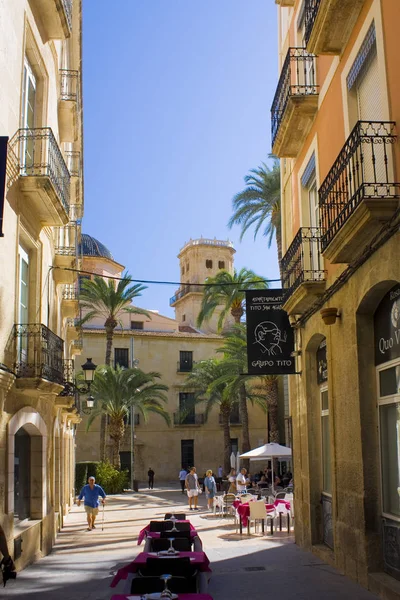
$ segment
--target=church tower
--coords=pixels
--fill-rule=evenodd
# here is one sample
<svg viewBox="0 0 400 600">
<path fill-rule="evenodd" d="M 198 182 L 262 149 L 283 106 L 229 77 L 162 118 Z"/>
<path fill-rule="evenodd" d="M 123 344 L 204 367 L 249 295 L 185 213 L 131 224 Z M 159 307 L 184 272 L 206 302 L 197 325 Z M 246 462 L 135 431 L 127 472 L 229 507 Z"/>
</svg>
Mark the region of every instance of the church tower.
<svg viewBox="0 0 400 600">
<path fill-rule="evenodd" d="M 200 238 L 200 239 L 191 240 L 183 246 L 178 255 L 180 263 L 180 287 L 170 301 L 170 305 L 175 308 L 175 315 L 180 327 L 198 328 L 196 322 L 200 309 L 204 289 L 190 284 L 204 283 L 208 277 L 214 277 L 221 270 L 225 270 L 233 274 L 234 266 L 233 256 L 235 252 L 232 242 L 213 239 Z M 208 332 L 217 332 L 217 322 L 220 311 L 217 309 L 211 320 L 203 323 L 201 329 Z"/>
</svg>

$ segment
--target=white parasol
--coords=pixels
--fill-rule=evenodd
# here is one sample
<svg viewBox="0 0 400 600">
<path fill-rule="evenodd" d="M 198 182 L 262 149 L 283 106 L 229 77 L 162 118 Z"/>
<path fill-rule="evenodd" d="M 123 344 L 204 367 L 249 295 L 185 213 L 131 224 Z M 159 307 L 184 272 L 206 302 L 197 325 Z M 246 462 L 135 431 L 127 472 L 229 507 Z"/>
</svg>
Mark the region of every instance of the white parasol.
<svg viewBox="0 0 400 600">
<path fill-rule="evenodd" d="M 291 448 L 286 447 L 276 443 L 269 443 L 240 455 L 240 458 L 247 458 L 251 460 L 271 460 L 271 470 L 272 486 L 272 490 L 274 490 L 274 484 L 273 461 L 274 458 L 289 458 L 292 456 L 292 452 Z"/>
</svg>

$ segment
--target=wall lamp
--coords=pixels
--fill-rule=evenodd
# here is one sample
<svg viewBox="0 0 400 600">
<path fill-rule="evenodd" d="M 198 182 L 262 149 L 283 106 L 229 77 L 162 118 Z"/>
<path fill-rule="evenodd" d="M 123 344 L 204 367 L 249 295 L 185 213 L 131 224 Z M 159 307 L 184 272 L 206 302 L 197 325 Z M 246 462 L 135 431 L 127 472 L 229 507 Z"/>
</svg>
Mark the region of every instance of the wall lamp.
<svg viewBox="0 0 400 600">
<path fill-rule="evenodd" d="M 87 358 L 87 362 L 82 365 L 82 369 L 84 374 L 85 383 L 77 386 L 78 391 L 83 394 L 90 394 L 90 389 L 94 379 L 94 374 L 97 367 L 98 366 L 93 363 L 92 358 Z M 84 414 L 90 414 L 94 406 L 94 400 L 93 396 L 89 395 L 86 401 L 86 406 L 81 409 Z"/>
<path fill-rule="evenodd" d="M 320 314 L 322 318 L 325 325 L 331 325 L 335 323 L 337 318 L 340 318 L 340 313 L 337 307 L 331 307 L 329 308 L 324 308 L 320 310 Z"/>
</svg>

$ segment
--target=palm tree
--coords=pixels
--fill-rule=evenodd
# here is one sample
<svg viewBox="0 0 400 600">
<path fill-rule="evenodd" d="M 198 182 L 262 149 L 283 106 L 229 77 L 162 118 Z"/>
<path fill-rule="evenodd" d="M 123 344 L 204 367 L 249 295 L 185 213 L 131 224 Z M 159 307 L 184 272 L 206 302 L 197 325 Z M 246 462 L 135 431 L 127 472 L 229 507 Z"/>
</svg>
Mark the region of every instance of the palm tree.
<svg viewBox="0 0 400 600">
<path fill-rule="evenodd" d="M 119 323 L 121 325 L 121 316 L 127 313 L 138 314 L 142 314 L 151 319 L 151 316 L 145 310 L 131 306 L 131 302 L 140 295 L 147 287 L 140 284 L 131 285 L 133 278 L 126 272 L 119 281 L 112 279 L 106 280 L 102 277 L 95 275 L 93 279 L 82 279 L 79 300 L 81 309 L 87 310 L 86 314 L 78 321 L 80 326 L 95 318 L 100 318 L 104 319 L 104 325 L 106 332 L 106 344 L 105 365 L 111 365 L 111 356 L 114 332 Z M 106 429 L 107 425 L 105 413 L 101 418 L 100 433 L 100 459 L 104 461 L 106 453 Z"/>
<path fill-rule="evenodd" d="M 163 403 L 167 402 L 167 398 L 164 392 L 168 390 L 167 386 L 157 382 L 161 375 L 155 372 L 146 373 L 137 368 L 129 369 L 118 366 L 114 367 L 105 365 L 97 368 L 91 390 L 97 402 L 89 417 L 87 424 L 87 431 L 98 416 L 108 416 L 110 421 L 109 428 L 110 437 L 112 441 L 112 461 L 115 467 L 120 469 L 120 447 L 125 431 L 125 420 L 129 415 L 129 411 L 132 406 L 142 415 L 145 422 L 147 422 L 149 413 L 159 414 L 170 425 L 170 415 L 164 408 Z"/>
<path fill-rule="evenodd" d="M 273 375 L 267 376 L 251 375 L 241 375 L 242 382 L 253 382 L 252 391 L 254 398 L 258 399 L 261 403 L 266 402 L 268 410 L 270 429 L 270 440 L 279 444 L 278 407 L 278 388 L 279 376 Z M 232 361 L 241 374 L 246 371 L 247 365 L 247 334 L 245 324 L 235 324 L 231 329 L 223 334 L 225 339 L 224 344 L 216 351 L 224 354 L 225 360 Z"/>
<path fill-rule="evenodd" d="M 264 289 L 268 287 L 268 283 L 249 269 L 242 268 L 238 273 L 235 268 L 233 275 L 226 270 L 222 270 L 217 273 L 215 277 L 210 277 L 206 279 L 200 311 L 197 320 L 197 324 L 200 328 L 204 321 L 208 321 L 212 316 L 217 308 L 223 307 L 219 316 L 218 323 L 218 331 L 221 331 L 225 320 L 230 313 L 236 323 L 240 323 L 241 318 L 244 313 L 245 289 Z"/>
<path fill-rule="evenodd" d="M 194 366 L 192 371 L 188 376 L 185 382 L 185 388 L 195 390 L 195 402 L 205 402 L 205 420 L 207 420 L 209 414 L 213 407 L 217 405 L 219 409 L 223 431 L 224 443 L 224 472 L 228 473 L 230 469 L 230 416 L 233 404 L 237 400 L 227 392 L 227 383 L 221 380 L 225 375 L 226 370 L 222 362 L 214 358 L 201 361 Z"/>
<path fill-rule="evenodd" d="M 243 177 L 246 184 L 245 189 L 235 195 L 232 201 L 233 213 L 228 223 L 230 228 L 238 224 L 242 229 L 240 239 L 242 239 L 245 233 L 254 225 L 254 240 L 261 229 L 263 236 L 267 237 L 270 248 L 274 234 L 276 238 L 279 265 L 280 267 L 282 257 L 281 230 L 280 172 L 280 165 L 278 159 L 272 155 L 269 157 L 273 159 L 273 166 L 271 170 L 264 162 L 257 169 L 251 169 L 250 174 Z"/>
</svg>

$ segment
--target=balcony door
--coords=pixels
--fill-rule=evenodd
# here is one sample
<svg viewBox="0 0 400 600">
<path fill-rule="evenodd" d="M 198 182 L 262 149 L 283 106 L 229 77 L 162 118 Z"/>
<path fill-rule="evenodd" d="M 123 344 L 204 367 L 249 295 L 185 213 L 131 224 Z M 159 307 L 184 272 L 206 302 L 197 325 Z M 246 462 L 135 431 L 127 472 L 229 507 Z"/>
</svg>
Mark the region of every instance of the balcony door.
<svg viewBox="0 0 400 600">
<path fill-rule="evenodd" d="M 18 324 L 29 324 L 29 319 L 28 313 L 29 305 L 29 258 L 27 252 L 19 245 L 19 283 L 18 316 Z M 27 349 L 28 337 L 23 335 L 17 336 L 18 344 L 18 362 L 26 363 Z"/>
<path fill-rule="evenodd" d="M 21 125 L 21 129 L 33 129 L 35 125 L 36 86 L 36 79 L 28 61 L 25 57 L 22 96 L 22 102 Z M 25 174 L 27 169 L 33 168 L 34 162 L 34 140 L 24 133 L 20 146 L 21 164 Z"/>
<path fill-rule="evenodd" d="M 319 236 L 316 230 L 319 226 L 319 210 L 317 186 L 315 175 L 308 185 L 308 194 L 310 218 L 310 227 L 314 229 L 310 239 L 309 245 L 310 257 L 303 257 L 310 262 L 311 271 L 318 271 L 322 269 L 321 262 L 321 258 L 319 244 Z"/>
</svg>

